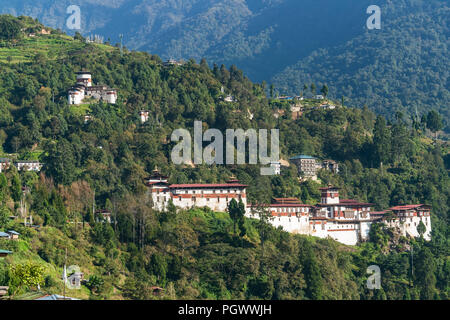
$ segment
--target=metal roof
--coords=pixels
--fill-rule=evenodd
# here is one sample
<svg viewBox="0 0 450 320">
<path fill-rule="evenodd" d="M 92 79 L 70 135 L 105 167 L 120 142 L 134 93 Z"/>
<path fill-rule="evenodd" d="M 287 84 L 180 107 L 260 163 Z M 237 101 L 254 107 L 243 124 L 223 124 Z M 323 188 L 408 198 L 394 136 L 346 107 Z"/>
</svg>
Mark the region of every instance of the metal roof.
<svg viewBox="0 0 450 320">
<path fill-rule="evenodd" d="M 317 158 L 307 155 L 298 155 L 293 157 L 292 156 L 289 160 L 305 159 L 315 159 Z"/>
</svg>

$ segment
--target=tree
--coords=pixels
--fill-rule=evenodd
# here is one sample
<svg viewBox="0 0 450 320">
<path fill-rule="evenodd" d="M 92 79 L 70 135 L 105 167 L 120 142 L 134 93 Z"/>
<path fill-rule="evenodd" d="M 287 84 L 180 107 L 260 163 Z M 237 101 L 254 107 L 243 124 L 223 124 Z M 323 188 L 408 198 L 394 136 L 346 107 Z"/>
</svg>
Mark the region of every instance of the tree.
<svg viewBox="0 0 450 320">
<path fill-rule="evenodd" d="M 241 200 L 240 200 L 238 204 L 237 201 L 233 198 L 230 202 L 227 209 L 230 215 L 230 217 L 233 221 L 233 228 L 235 236 L 236 234 L 236 225 L 238 225 L 241 232 L 240 231 L 240 236 L 246 235 L 245 234 L 246 230 L 245 229 L 244 223 L 245 207 Z"/>
<path fill-rule="evenodd" d="M 386 128 L 386 123 L 384 117 L 378 116 L 375 123 L 374 129 L 373 146 L 374 152 L 374 156 L 379 165 L 388 161 L 389 157 L 389 153 L 391 148 L 391 144 L 390 133 L 387 127 Z"/>
<path fill-rule="evenodd" d="M 313 93 L 313 96 L 316 92 L 316 86 L 313 82 L 310 87 L 312 95 Z"/>
<path fill-rule="evenodd" d="M 306 288 L 306 293 L 307 297 L 314 300 L 318 300 L 322 299 L 323 282 L 319 266 L 311 246 L 306 240 L 302 249 L 300 259 L 303 266 L 303 273 L 305 277 L 307 287 Z"/>
<path fill-rule="evenodd" d="M 439 113 L 434 110 L 431 110 L 427 115 L 426 120 L 426 124 L 427 128 L 431 130 L 436 135 L 435 138 L 437 138 L 437 131 L 441 130 L 443 128 L 443 124 L 442 119 Z"/>
<path fill-rule="evenodd" d="M 328 86 L 327 86 L 325 83 L 321 89 L 321 92 L 325 98 L 327 97 L 329 90 Z"/>
<path fill-rule="evenodd" d="M 420 298 L 425 300 L 429 300 L 434 299 L 436 290 L 436 278 L 435 274 L 436 268 L 436 263 L 432 253 L 427 247 L 422 247 L 419 252 L 418 256 L 414 265 L 414 283 L 417 284 L 420 289 Z"/>
<path fill-rule="evenodd" d="M 425 224 L 424 224 L 421 219 L 417 227 L 417 232 L 419 233 L 420 237 L 424 237 L 423 236 L 426 231 L 426 227 Z"/>
<path fill-rule="evenodd" d="M 9 270 L 10 284 L 9 282 L 10 290 L 10 296 L 13 297 L 23 289 L 25 288 L 36 287 L 43 283 L 44 279 L 43 275 L 44 271 L 44 267 L 37 264 L 30 262 L 26 262 L 28 263 L 11 265 Z"/>
<path fill-rule="evenodd" d="M 0 40 L 11 40 L 19 38 L 21 34 L 21 23 L 14 17 L 10 15 L 1 15 L 0 18 Z"/>
</svg>

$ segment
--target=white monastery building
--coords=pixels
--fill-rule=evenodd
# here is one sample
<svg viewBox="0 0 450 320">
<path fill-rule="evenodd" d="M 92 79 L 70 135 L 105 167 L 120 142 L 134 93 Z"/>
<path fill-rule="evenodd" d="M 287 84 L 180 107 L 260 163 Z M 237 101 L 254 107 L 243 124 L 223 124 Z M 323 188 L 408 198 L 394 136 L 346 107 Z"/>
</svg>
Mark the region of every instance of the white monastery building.
<svg viewBox="0 0 450 320">
<path fill-rule="evenodd" d="M 381 222 L 390 227 L 397 228 L 403 236 L 412 237 L 420 237 L 417 228 L 421 220 L 427 229 L 423 234 L 424 240 L 431 240 L 430 205 L 410 205 L 393 207 L 386 211 L 378 212 L 371 211 L 372 204 L 348 199 L 339 199 L 339 188 L 330 186 L 321 189 L 321 203 L 314 205 L 301 204 L 297 198 L 275 198 L 272 204 L 263 205 L 270 213 L 273 218 L 269 222 L 275 227 L 279 227 L 288 232 L 298 234 L 303 234 L 325 238 L 329 237 L 344 244 L 355 245 L 360 242 L 368 240 L 371 224 L 375 222 Z M 257 212 L 257 206 L 247 205 L 246 217 L 259 219 Z"/>
<path fill-rule="evenodd" d="M 237 179 L 232 178 L 225 183 L 213 184 L 168 184 L 168 176 L 163 176 L 155 169 L 150 177 L 146 178 L 146 183 L 152 196 L 153 204 L 154 209 L 162 211 L 166 209 L 171 199 L 176 207 L 183 209 L 189 209 L 195 207 L 207 207 L 215 211 L 222 212 L 226 212 L 229 202 L 234 199 L 239 202 L 241 200 L 246 207 L 247 203 L 246 192 L 247 185 L 241 184 Z"/>
<path fill-rule="evenodd" d="M 225 183 L 213 184 L 168 184 L 168 177 L 160 174 L 156 168 L 150 177 L 145 179 L 145 183 L 149 188 L 153 202 L 153 208 L 160 211 L 166 210 L 170 199 L 177 208 L 188 209 L 195 207 L 207 207 L 216 212 L 226 212 L 229 203 L 232 199 L 241 200 L 246 207 L 246 217 L 259 219 L 258 210 L 264 209 L 269 212 L 271 218 L 269 222 L 276 228 L 280 227 L 287 232 L 314 236 L 322 238 L 330 238 L 347 245 L 355 245 L 360 242 L 368 240 L 372 223 L 379 222 L 398 229 L 405 237 L 419 237 L 420 235 L 417 229 L 421 221 L 427 227 L 423 235 L 425 240 L 431 240 L 431 223 L 430 219 L 431 207 L 427 205 L 413 205 L 397 206 L 381 212 L 371 211 L 373 204 L 349 199 L 340 199 L 339 188 L 331 186 L 320 188 L 321 194 L 321 202 L 315 205 L 302 204 L 297 198 L 275 198 L 271 204 L 255 205 L 247 204 L 246 190 L 248 186 L 240 183 L 236 178 L 232 178 Z"/>
<path fill-rule="evenodd" d="M 117 99 L 117 90 L 111 88 L 105 85 L 100 85 L 92 86 L 92 76 L 90 72 L 86 71 L 77 72 L 76 85 L 71 88 L 68 92 L 68 100 L 69 104 L 74 105 L 78 105 L 82 103 L 85 98 L 91 97 L 95 99 L 104 101 L 111 104 L 115 104 Z"/>
</svg>

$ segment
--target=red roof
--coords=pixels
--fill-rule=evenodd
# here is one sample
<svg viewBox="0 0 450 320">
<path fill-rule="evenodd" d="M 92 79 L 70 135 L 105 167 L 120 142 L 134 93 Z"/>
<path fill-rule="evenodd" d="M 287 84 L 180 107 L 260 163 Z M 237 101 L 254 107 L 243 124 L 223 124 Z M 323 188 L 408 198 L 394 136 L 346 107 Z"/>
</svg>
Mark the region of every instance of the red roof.
<svg viewBox="0 0 450 320">
<path fill-rule="evenodd" d="M 405 205 L 395 206 L 391 208 L 388 209 L 390 210 L 408 210 L 418 208 L 427 205 L 421 204 L 416 204 L 412 205 Z"/>
<path fill-rule="evenodd" d="M 168 187 L 172 189 L 189 188 L 241 188 L 248 187 L 248 185 L 245 185 L 237 183 L 225 183 L 221 184 L 173 184 Z"/>
</svg>

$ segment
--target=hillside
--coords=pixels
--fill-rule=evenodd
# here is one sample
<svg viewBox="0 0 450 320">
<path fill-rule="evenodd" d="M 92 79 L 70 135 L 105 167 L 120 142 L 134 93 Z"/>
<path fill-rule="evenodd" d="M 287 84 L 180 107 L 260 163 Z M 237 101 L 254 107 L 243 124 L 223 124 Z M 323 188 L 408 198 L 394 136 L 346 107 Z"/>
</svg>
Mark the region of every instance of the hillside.
<svg viewBox="0 0 450 320">
<path fill-rule="evenodd" d="M 30 260 L 44 267 L 42 291 L 61 294 L 60 276 L 64 262 L 65 249 L 68 248 L 68 264 L 79 263 L 88 280 L 79 291 L 69 291 L 70 296 L 94 299 L 149 299 L 153 298 L 216 299 L 448 299 L 449 290 L 448 219 L 450 191 L 449 170 L 449 146 L 430 138 L 423 122 L 410 127 L 400 115 L 391 124 L 366 108 L 350 108 L 330 99 L 337 107 L 332 110 L 314 109 L 324 101 L 302 101 L 305 111 L 300 118 L 293 120 L 290 103 L 277 99 L 267 99 L 265 85 L 252 83 L 237 67 L 209 68 L 204 60 L 198 64 L 191 60 L 180 66 L 165 66 L 159 56 L 109 46 L 86 43 L 78 36 L 74 39 L 53 30 L 52 34 L 36 34 L 33 38 L 26 32 L 13 32 L 10 39 L 1 41 L 0 56 L 11 56 L 19 46 L 21 55 L 0 60 L 0 158 L 38 159 L 45 164 L 41 173 L 17 171 L 14 166 L 0 174 L 0 231 L 17 230 L 21 235 L 20 241 L 0 240 L 0 249 L 14 251 L 4 259 L 0 257 L 0 284 L 17 288 L 17 279 L 9 268 Z M 248 200 L 266 202 L 273 197 L 295 197 L 313 205 L 319 201 L 318 187 L 330 184 L 341 187 L 343 196 L 373 203 L 377 210 L 404 203 L 426 203 L 432 206 L 433 241 L 427 243 L 420 239 L 394 238 L 392 230 L 374 229 L 370 241 L 354 247 L 344 246 L 334 241 L 290 234 L 252 219 L 244 219 L 244 234 L 235 234 L 230 214 L 198 209 L 177 213 L 172 209 L 161 213 L 151 209 L 143 181 L 156 166 L 170 177 L 170 183 L 223 182 L 233 175 L 248 186 Z M 282 159 L 298 154 L 310 154 L 322 159 L 335 159 L 342 165 L 339 175 L 322 170 L 319 182 L 299 182 L 295 168 L 291 166 L 279 176 L 261 176 L 258 165 L 230 166 L 219 165 L 177 166 L 170 161 L 170 153 L 175 143 L 169 142 L 172 131 L 178 128 L 192 129 L 194 120 L 202 120 L 205 128 L 279 128 Z M 76 71 L 91 70 L 94 84 L 106 84 L 118 90 L 118 99 L 115 105 L 96 101 L 77 106 L 67 104 L 67 92 L 76 82 Z M 366 267 L 375 263 L 387 271 L 383 276 L 383 289 L 375 292 L 365 288 Z M 20 216 L 22 199 L 38 229 L 21 226 L 22 218 L 10 220 L 9 216 Z M 106 224 L 92 209 L 111 210 L 118 224 Z M 24 23 L 34 26 L 31 19 L 11 17 L 14 30 L 22 30 Z M 414 276 L 410 273 L 409 250 L 412 245 L 416 254 Z M 138 117 L 141 110 L 150 111 L 149 121 L 143 124 Z M 153 286 L 163 287 L 163 296 L 153 296 Z M 34 288 L 30 286 L 17 291 L 16 298 Z M 237 99 L 228 103 L 222 98 L 229 94 Z M 84 115 L 91 115 L 90 120 L 85 123 Z"/>
<path fill-rule="evenodd" d="M 167 1 L 152 2 L 139 0 L 126 1 L 112 0 L 94 1 L 82 0 L 78 2 L 82 12 L 83 26 L 81 31 L 84 35 L 99 34 L 113 43 L 119 42 L 119 34 L 124 34 L 124 43 L 129 48 L 143 50 L 159 55 L 164 59 L 194 58 L 198 61 L 205 57 L 210 64 L 238 65 L 253 81 L 273 83 L 280 94 L 299 94 L 305 84 L 315 83 L 319 86 L 326 82 L 332 89 L 329 95 L 337 99 L 345 96 L 348 104 L 356 107 L 365 105 L 392 120 L 396 112 L 404 112 L 409 123 L 411 116 L 419 116 L 433 109 L 444 115 L 445 131 L 449 132 L 448 52 L 449 31 L 448 27 L 449 15 L 448 1 L 438 0 L 418 0 L 382 1 L 378 3 L 382 10 L 382 29 L 369 31 L 365 27 L 367 17 L 366 8 L 373 3 L 367 0 L 312 0 L 242 1 L 192 0 L 179 2 Z M 37 3 L 30 0 L 15 0 L 3 5 L 0 12 L 33 16 L 55 28 L 65 29 L 67 1 L 44 0 Z"/>
</svg>

